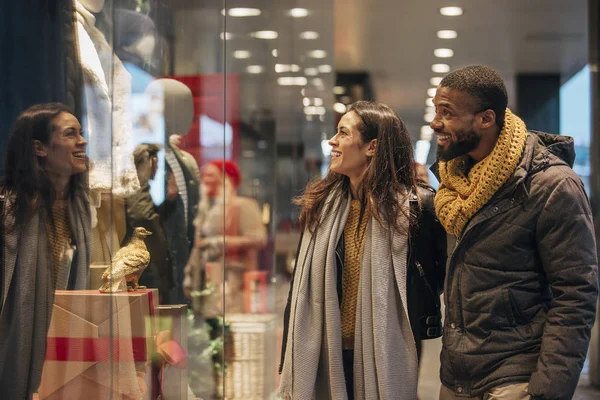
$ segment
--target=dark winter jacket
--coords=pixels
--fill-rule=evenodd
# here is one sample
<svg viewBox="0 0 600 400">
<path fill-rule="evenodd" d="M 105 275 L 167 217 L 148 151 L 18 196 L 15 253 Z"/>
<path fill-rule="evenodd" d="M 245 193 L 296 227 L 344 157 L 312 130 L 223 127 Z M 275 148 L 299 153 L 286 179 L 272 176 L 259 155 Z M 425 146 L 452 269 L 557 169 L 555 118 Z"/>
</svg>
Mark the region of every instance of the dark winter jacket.
<svg viewBox="0 0 600 400">
<path fill-rule="evenodd" d="M 449 255 L 445 288 L 446 317 L 441 358 L 441 379 L 443 384 L 463 396 L 480 396 L 491 388 L 510 383 L 529 382 L 529 392 L 536 399 L 571 399 L 587 352 L 591 329 L 594 322 L 598 290 L 596 245 L 590 206 L 581 181 L 571 168 L 575 156 L 572 138 L 530 131 L 521 161 L 512 177 L 470 220 Z"/>
<path fill-rule="evenodd" d="M 436 312 L 439 308 L 439 298 L 443 287 L 446 259 L 446 233 L 436 217 L 433 203 L 435 192 L 430 186 L 418 184 L 418 197 L 413 195 L 410 200 L 411 213 L 417 216 L 418 224 L 412 228 L 409 240 L 410 246 L 407 267 L 407 293 L 409 317 L 414 336 L 417 341 L 431 337 L 439 337 L 438 321 L 434 320 Z M 343 233 L 336 247 L 337 283 L 338 298 L 341 303 L 342 296 L 342 276 L 344 255 L 345 254 Z M 284 314 L 284 326 L 280 368 L 280 373 L 283 367 L 289 322 L 290 304 L 294 277 L 292 276 L 287 304 Z"/>
</svg>

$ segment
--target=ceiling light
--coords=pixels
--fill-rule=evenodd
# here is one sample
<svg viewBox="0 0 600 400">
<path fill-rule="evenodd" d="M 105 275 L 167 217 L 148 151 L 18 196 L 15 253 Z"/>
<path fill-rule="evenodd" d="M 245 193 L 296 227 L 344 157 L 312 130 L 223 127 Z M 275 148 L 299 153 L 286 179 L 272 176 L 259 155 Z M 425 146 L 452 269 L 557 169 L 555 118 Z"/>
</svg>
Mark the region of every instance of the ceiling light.
<svg viewBox="0 0 600 400">
<path fill-rule="evenodd" d="M 312 31 L 303 31 L 305 32 L 301 32 L 299 36 L 300 36 L 301 39 L 310 40 L 315 40 L 319 38 L 319 36 L 318 32 Z"/>
<path fill-rule="evenodd" d="M 334 111 L 340 114 L 342 114 L 346 113 L 347 107 L 343 103 L 337 102 L 333 105 L 333 107 Z"/>
<path fill-rule="evenodd" d="M 435 107 L 427 106 L 425 109 L 425 113 L 435 113 Z"/>
<path fill-rule="evenodd" d="M 453 57 L 454 53 L 452 49 L 446 48 L 439 48 L 434 50 L 434 55 L 439 58 L 448 58 Z"/>
<path fill-rule="evenodd" d="M 251 57 L 251 52 L 246 50 L 237 50 L 233 52 L 233 57 L 237 59 L 246 59 Z"/>
<path fill-rule="evenodd" d="M 443 7 L 440 9 L 440 13 L 445 16 L 459 16 L 463 14 L 463 11 L 461 7 Z"/>
<path fill-rule="evenodd" d="M 437 89 L 437 88 L 433 87 L 435 88 L 431 88 L 427 90 L 427 95 L 430 97 L 434 97 L 436 93 Z"/>
<path fill-rule="evenodd" d="M 314 78 L 311 80 L 311 84 L 314 86 L 318 87 L 322 87 L 324 86 L 324 82 L 323 79 L 319 78 Z"/>
<path fill-rule="evenodd" d="M 309 107 L 304 107 L 304 113 L 307 115 L 325 115 L 326 111 L 325 107 L 321 106 L 307 106 Z"/>
<path fill-rule="evenodd" d="M 435 113 L 426 113 L 424 116 L 424 118 L 425 122 L 430 123 L 432 122 L 436 115 Z"/>
<path fill-rule="evenodd" d="M 434 73 L 447 73 L 451 70 L 450 69 L 449 65 L 445 64 L 433 64 L 431 68 Z"/>
<path fill-rule="evenodd" d="M 337 95 L 343 95 L 346 91 L 345 87 L 341 86 L 334 86 L 333 89 L 333 93 Z"/>
<path fill-rule="evenodd" d="M 421 127 L 420 134 L 420 139 L 423 140 L 429 141 L 432 139 L 433 135 L 433 129 L 429 126 L 431 125 L 424 125 Z"/>
<path fill-rule="evenodd" d="M 437 87 L 441 82 L 443 78 L 441 77 L 432 77 L 429 82 L 432 86 L 436 86 Z"/>
<path fill-rule="evenodd" d="M 296 64 L 275 64 L 275 71 L 278 73 L 292 72 L 296 72 L 300 71 L 300 66 Z"/>
<path fill-rule="evenodd" d="M 327 54 L 324 50 L 312 50 L 307 53 L 309 57 L 319 59 L 324 58 L 328 55 Z"/>
<path fill-rule="evenodd" d="M 433 99 L 432 98 L 428 98 L 425 103 L 427 106 L 434 107 Z"/>
<path fill-rule="evenodd" d="M 315 76 L 319 74 L 318 69 L 313 67 L 309 67 L 311 68 L 305 68 L 304 73 L 308 76 Z"/>
<path fill-rule="evenodd" d="M 332 68 L 330 65 L 324 64 L 326 65 L 322 65 L 318 66 L 318 71 L 323 74 L 332 72 Z"/>
<path fill-rule="evenodd" d="M 221 40 L 231 40 L 233 38 L 233 34 L 229 32 L 221 32 L 220 35 Z"/>
<path fill-rule="evenodd" d="M 310 104 L 310 98 L 304 97 L 303 100 L 303 105 L 305 106 L 309 106 Z"/>
<path fill-rule="evenodd" d="M 276 80 L 280 86 L 305 86 L 307 83 L 307 78 L 305 77 L 280 77 Z"/>
<path fill-rule="evenodd" d="M 316 106 L 322 106 L 323 104 L 323 99 L 318 97 L 315 97 L 313 100 L 313 104 Z"/>
<path fill-rule="evenodd" d="M 232 8 L 228 10 L 228 15 L 232 17 L 242 17 L 257 16 L 261 15 L 261 10 L 256 8 Z"/>
<path fill-rule="evenodd" d="M 304 96 L 305 96 L 306 92 L 305 94 L 305 88 L 301 89 L 301 95 Z"/>
<path fill-rule="evenodd" d="M 291 17 L 299 18 L 306 17 L 308 14 L 308 10 L 304 8 L 294 8 L 290 10 L 289 9 L 288 15 L 293 16 Z"/>
<path fill-rule="evenodd" d="M 250 34 L 253 37 L 259 39 L 264 39 L 269 40 L 278 38 L 278 33 L 275 31 L 267 30 L 263 30 L 261 31 L 257 31 Z"/>
<path fill-rule="evenodd" d="M 277 56 L 278 58 L 278 51 L 277 49 L 273 49 L 271 53 L 272 53 L 272 56 L 276 58 Z"/>
<path fill-rule="evenodd" d="M 251 74 L 259 74 L 263 72 L 264 71 L 264 67 L 260 65 L 250 65 L 246 67 L 246 71 Z"/>
<path fill-rule="evenodd" d="M 437 31 L 437 37 L 441 39 L 453 39 L 457 38 L 457 31 L 451 30 L 439 30 L 441 31 Z"/>
</svg>

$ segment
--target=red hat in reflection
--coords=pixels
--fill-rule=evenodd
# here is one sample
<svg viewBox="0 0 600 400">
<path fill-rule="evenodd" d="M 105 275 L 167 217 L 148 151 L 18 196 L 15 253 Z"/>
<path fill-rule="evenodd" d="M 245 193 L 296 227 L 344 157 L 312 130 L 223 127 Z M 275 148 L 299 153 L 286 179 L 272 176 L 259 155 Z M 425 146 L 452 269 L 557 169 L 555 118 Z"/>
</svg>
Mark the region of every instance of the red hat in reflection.
<svg viewBox="0 0 600 400">
<path fill-rule="evenodd" d="M 225 160 L 226 161 L 220 160 L 213 160 L 209 162 L 209 163 L 215 166 L 220 170 L 225 172 L 225 173 L 230 179 L 235 187 L 238 187 L 241 182 L 241 177 L 239 169 L 237 165 L 233 161 Z"/>
</svg>

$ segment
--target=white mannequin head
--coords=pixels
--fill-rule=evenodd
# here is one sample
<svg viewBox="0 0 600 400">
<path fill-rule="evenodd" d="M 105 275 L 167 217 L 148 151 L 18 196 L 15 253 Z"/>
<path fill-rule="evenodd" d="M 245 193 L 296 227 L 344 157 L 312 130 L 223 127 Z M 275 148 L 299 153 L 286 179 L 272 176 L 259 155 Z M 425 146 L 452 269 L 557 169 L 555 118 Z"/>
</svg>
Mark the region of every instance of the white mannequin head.
<svg viewBox="0 0 600 400">
<path fill-rule="evenodd" d="M 150 83 L 144 91 L 152 96 L 163 98 L 163 111 L 165 127 L 165 133 L 167 138 L 171 135 L 176 134 L 184 136 L 188 133 L 192 123 L 194 112 L 193 98 L 191 90 L 184 84 L 176 80 L 167 78 L 161 78 Z"/>
<path fill-rule="evenodd" d="M 105 2 L 105 0 L 77 0 L 84 8 L 93 13 L 98 13 L 103 9 Z"/>
</svg>

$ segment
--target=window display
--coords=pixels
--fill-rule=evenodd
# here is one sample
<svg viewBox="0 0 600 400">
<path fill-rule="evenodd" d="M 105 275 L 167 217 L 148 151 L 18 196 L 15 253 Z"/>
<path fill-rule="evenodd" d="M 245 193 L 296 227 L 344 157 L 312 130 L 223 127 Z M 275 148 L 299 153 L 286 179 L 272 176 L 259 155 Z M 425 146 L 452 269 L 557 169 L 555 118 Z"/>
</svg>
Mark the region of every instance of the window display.
<svg viewBox="0 0 600 400">
<path fill-rule="evenodd" d="M 228 398 L 267 399 L 275 395 L 279 379 L 277 368 L 282 339 L 282 315 L 289 284 L 289 260 L 294 257 L 298 231 L 291 222 L 296 212 L 291 200 L 311 177 L 320 175 L 324 157 L 319 143 L 333 124 L 332 102 L 333 2 L 298 1 L 74 0 L 59 0 L 62 12 L 71 14 L 58 33 L 68 67 L 56 80 L 69 80 L 56 100 L 71 99 L 74 111 L 57 103 L 38 104 L 23 114 L 7 147 L 3 208 L 6 216 L 2 238 L 5 252 L 1 286 L 0 331 L 2 395 L 12 398 L 65 399 L 81 398 L 166 399 Z M 16 59 L 12 66 L 23 68 Z"/>
</svg>

